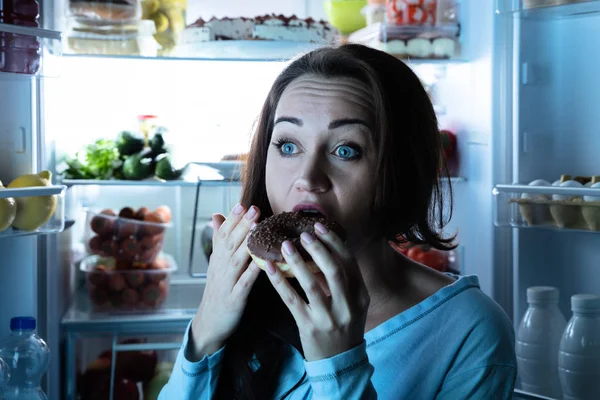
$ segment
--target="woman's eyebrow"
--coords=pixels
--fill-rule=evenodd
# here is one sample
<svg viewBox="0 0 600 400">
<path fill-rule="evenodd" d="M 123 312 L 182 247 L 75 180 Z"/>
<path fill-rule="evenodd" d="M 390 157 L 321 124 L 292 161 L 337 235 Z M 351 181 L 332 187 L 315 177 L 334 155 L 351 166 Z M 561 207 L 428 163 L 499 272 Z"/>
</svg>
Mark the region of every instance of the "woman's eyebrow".
<svg viewBox="0 0 600 400">
<path fill-rule="evenodd" d="M 299 118 L 289 117 L 284 117 L 286 116 L 278 118 L 275 122 L 274 125 L 276 125 L 281 122 L 286 122 L 291 123 L 300 127 L 303 126 L 303 122 Z"/>
<path fill-rule="evenodd" d="M 328 125 L 328 129 L 332 130 L 341 127 L 341 126 L 358 124 L 363 125 L 368 128 L 372 129 L 371 125 L 366 121 L 362 119 L 354 118 L 346 118 L 342 119 L 338 119 L 333 121 Z"/>
</svg>

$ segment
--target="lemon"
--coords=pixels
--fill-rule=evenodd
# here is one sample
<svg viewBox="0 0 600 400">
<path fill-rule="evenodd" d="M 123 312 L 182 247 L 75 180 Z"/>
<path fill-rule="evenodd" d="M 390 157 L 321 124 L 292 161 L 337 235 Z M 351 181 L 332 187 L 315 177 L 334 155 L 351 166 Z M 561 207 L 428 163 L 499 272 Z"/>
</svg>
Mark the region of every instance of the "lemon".
<svg viewBox="0 0 600 400">
<path fill-rule="evenodd" d="M 13 222 L 15 218 L 17 210 L 16 202 L 14 198 L 0 198 L 0 232 L 6 230 Z M 0 190 L 5 188 L 0 180 Z"/>
<path fill-rule="evenodd" d="M 16 198 L 17 204 L 17 210 L 16 215 L 12 224 L 14 228 L 26 231 L 32 231 L 37 229 L 48 222 L 56 210 L 58 199 L 58 195 L 51 195 L 49 196 L 33 196 Z M 26 187 L 51 186 L 51 172 L 46 170 L 36 174 L 28 174 L 20 176 L 13 180 L 8 186 L 8 188 L 22 188 Z"/>
</svg>

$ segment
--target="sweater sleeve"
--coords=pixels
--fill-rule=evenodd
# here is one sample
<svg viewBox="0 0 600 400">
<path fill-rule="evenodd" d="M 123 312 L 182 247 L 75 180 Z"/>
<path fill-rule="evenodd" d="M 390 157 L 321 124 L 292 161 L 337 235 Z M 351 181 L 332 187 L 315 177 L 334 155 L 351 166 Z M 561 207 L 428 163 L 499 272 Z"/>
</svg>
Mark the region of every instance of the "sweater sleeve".
<svg viewBox="0 0 600 400">
<path fill-rule="evenodd" d="M 370 364 L 366 350 L 366 342 L 363 341 L 360 345 L 345 352 L 326 359 L 311 362 L 305 361 L 305 367 L 312 391 L 312 399 L 333 399 L 356 400 L 368 400 L 377 398 L 377 394 L 374 389 L 371 379 L 375 368 Z"/>
<path fill-rule="evenodd" d="M 511 365 L 490 365 L 488 366 L 476 367 L 466 371 L 444 382 L 443 387 L 436 397 L 436 400 L 471 399 L 512 399 L 517 372 L 515 367 Z"/>
<path fill-rule="evenodd" d="M 223 347 L 211 355 L 205 356 L 198 362 L 191 362 L 186 358 L 186 354 L 191 326 L 191 321 L 187 329 L 171 375 L 167 384 L 164 386 L 159 395 L 159 400 L 178 399 L 208 400 L 212 398 L 217 386 L 221 364 L 225 347 Z"/>
</svg>

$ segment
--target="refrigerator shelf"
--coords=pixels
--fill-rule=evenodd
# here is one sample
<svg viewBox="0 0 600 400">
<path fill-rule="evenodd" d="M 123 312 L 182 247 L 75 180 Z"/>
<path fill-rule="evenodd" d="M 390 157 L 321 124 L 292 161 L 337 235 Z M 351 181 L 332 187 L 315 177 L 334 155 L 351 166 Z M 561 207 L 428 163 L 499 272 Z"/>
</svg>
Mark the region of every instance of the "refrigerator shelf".
<svg viewBox="0 0 600 400">
<path fill-rule="evenodd" d="M 0 32 L 3 32 L 3 45 L 0 51 L 0 73 L 13 75 L 28 76 L 58 77 L 60 70 L 60 59 L 62 55 L 62 33 L 60 32 L 45 29 L 0 23 Z"/>
<path fill-rule="evenodd" d="M 185 187 L 195 187 L 198 181 L 184 180 L 163 181 L 153 179 L 141 180 L 137 181 L 131 180 L 93 180 L 63 179 L 62 184 L 68 187 L 77 186 L 88 186 L 92 185 L 105 186 L 144 186 Z M 237 180 L 201 180 L 201 186 L 218 186 L 241 185 L 241 181 Z M 453 183 L 465 182 L 467 179 L 464 177 L 450 177 L 450 182 Z"/>
<path fill-rule="evenodd" d="M 536 228 L 600 233 L 600 188 L 578 188 L 547 186 L 533 186 L 514 184 L 516 185 L 496 185 L 492 191 L 495 198 L 494 217 L 495 225 L 501 227 L 528 228 Z"/>
<path fill-rule="evenodd" d="M 600 0 L 496 0 L 496 13 L 508 15 L 513 15 L 518 18 L 533 19 L 554 19 L 584 16 L 600 12 Z"/>
<path fill-rule="evenodd" d="M 0 199 L 5 198 L 13 198 L 17 199 L 26 197 L 41 196 L 57 196 L 57 204 L 55 212 L 47 223 L 34 231 L 23 231 L 10 227 L 0 233 L 0 238 L 35 235 L 59 233 L 65 229 L 65 207 L 64 196 L 67 186 L 49 186 L 47 187 L 31 187 L 14 189 L 4 188 L 0 190 Z"/>
<path fill-rule="evenodd" d="M 80 287 L 74 295 L 74 300 L 63 317 L 61 324 L 64 332 L 81 333 L 113 333 L 124 334 L 134 332 L 144 332 L 148 333 L 161 332 L 174 332 L 183 331 L 194 316 L 200 303 L 204 287 L 204 280 L 197 280 L 192 284 L 181 284 L 171 283 L 169 296 L 161 307 L 155 310 L 135 312 L 127 311 L 117 311 L 95 312 L 85 286 Z"/>
</svg>

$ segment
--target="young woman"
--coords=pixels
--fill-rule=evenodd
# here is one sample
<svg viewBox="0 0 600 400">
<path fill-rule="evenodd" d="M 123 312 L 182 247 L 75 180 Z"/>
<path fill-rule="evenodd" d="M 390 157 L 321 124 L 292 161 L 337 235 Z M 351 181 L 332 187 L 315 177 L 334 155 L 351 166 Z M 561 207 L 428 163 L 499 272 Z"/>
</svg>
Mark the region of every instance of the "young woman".
<svg viewBox="0 0 600 400">
<path fill-rule="evenodd" d="M 444 227 L 440 137 L 434 109 L 418 78 L 404 63 L 383 52 L 357 45 L 318 49 L 292 62 L 277 78 L 265 102 L 246 165 L 242 200 L 227 217 L 214 215 L 215 232 L 207 282 L 199 309 L 187 332 L 169 383 L 164 387 L 160 399 L 498 399 L 511 398 L 516 374 L 513 327 L 502 309 L 479 289 L 477 276 L 459 277 L 434 271 L 399 254 L 390 245 L 400 234 L 412 243 L 427 243 L 443 251 L 453 248 L 454 237 L 446 238 L 439 232 Z M 297 278 L 288 280 L 270 263 L 264 273 L 249 259 L 245 241 L 253 225 L 271 215 L 302 208 L 315 208 L 345 228 L 346 241 L 318 223 L 314 235 L 302 234 L 301 244 L 320 267 L 321 274 L 310 273 L 296 247 L 284 241 L 281 251 Z"/>
</svg>

